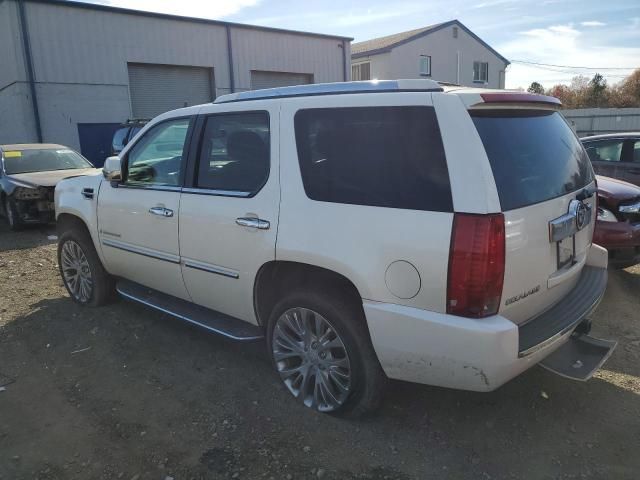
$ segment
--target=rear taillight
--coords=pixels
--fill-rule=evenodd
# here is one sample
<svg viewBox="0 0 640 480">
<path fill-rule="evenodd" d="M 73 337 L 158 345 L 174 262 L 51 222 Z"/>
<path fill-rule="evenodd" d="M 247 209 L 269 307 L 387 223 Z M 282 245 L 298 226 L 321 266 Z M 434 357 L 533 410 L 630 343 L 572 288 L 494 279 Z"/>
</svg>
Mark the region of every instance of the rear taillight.
<svg viewBox="0 0 640 480">
<path fill-rule="evenodd" d="M 447 298 L 447 313 L 460 316 L 478 318 L 496 314 L 499 308 L 503 286 L 505 263 L 505 231 L 504 218 L 502 214 L 481 215 L 456 213 L 454 216 L 449 263 Z"/>
</svg>

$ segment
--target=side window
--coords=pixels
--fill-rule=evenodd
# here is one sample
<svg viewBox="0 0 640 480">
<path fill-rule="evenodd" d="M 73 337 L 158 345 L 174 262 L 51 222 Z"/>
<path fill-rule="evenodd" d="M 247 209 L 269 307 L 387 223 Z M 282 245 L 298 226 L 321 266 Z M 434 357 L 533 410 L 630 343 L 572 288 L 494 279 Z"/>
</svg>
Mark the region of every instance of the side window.
<svg viewBox="0 0 640 480">
<path fill-rule="evenodd" d="M 269 174 L 270 152 L 270 140 L 269 117 L 268 112 L 244 112 L 214 115 L 207 118 L 200 149 L 196 186 L 198 188 L 249 193 L 256 193 L 266 182 Z"/>
<path fill-rule="evenodd" d="M 299 110 L 295 117 L 295 131 L 298 155 L 304 187 L 308 197 L 314 200 L 341 203 L 431 211 L 452 212 L 452 199 L 445 155 L 435 112 L 432 107 L 411 106 L 407 107 L 364 107 Z"/>
<path fill-rule="evenodd" d="M 640 141 L 635 141 L 635 143 L 632 152 L 632 162 L 636 163 L 640 163 Z"/>
<path fill-rule="evenodd" d="M 420 55 L 419 60 L 419 72 L 421 76 L 430 76 L 431 74 L 431 56 L 425 55 Z"/>
<path fill-rule="evenodd" d="M 473 64 L 473 82 L 484 83 L 488 82 L 488 62 L 481 62 L 475 61 Z"/>
<path fill-rule="evenodd" d="M 149 130 L 137 142 L 129 152 L 127 158 L 127 169 L 125 182 L 129 184 L 147 186 L 145 185 L 179 186 L 182 181 L 181 176 L 183 161 L 183 154 L 186 137 L 190 122 L 190 118 L 181 118 L 160 123 Z"/>
<path fill-rule="evenodd" d="M 623 140 L 612 140 L 610 141 L 602 141 L 584 145 L 591 162 L 621 162 L 621 155 L 623 144 Z"/>
<path fill-rule="evenodd" d="M 370 62 L 352 65 L 352 81 L 363 81 L 371 79 L 371 72 Z"/>
</svg>

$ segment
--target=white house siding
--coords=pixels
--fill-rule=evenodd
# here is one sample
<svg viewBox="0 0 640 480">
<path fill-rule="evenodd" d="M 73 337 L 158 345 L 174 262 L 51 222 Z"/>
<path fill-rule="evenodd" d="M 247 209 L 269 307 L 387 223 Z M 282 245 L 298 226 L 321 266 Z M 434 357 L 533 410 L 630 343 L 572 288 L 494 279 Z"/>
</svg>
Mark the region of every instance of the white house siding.
<svg viewBox="0 0 640 480">
<path fill-rule="evenodd" d="M 363 63 L 370 63 L 371 79 L 390 79 L 401 78 L 392 75 L 390 68 L 391 65 L 390 60 L 390 53 L 387 52 L 376 55 L 358 58 L 353 60 L 352 65 L 355 65 Z"/>
<path fill-rule="evenodd" d="M 458 26 L 458 37 L 453 39 L 453 30 L 455 24 L 427 34 L 414 40 L 392 47 L 391 51 L 367 56 L 359 56 L 351 61 L 353 65 L 370 60 L 372 71 L 372 78 L 385 79 L 416 78 L 431 78 L 435 80 L 470 86 L 489 88 L 504 88 L 506 64 L 503 60 L 484 45 L 466 32 L 462 27 Z M 487 83 L 473 83 L 473 61 L 487 62 L 489 70 Z M 420 55 L 426 55 L 431 56 L 431 77 L 420 76 L 419 66 Z M 460 69 L 458 74 L 458 53 Z"/>
<path fill-rule="evenodd" d="M 562 112 L 579 136 L 584 136 L 602 134 L 608 134 L 626 132 L 640 132 L 640 108 L 588 108 L 584 109 L 567 109 Z"/>
<path fill-rule="evenodd" d="M 419 72 L 419 55 L 431 55 L 431 78 L 435 80 L 461 84 L 467 86 L 481 86 L 491 88 L 504 88 L 504 76 L 499 74 L 505 70 L 505 62 L 471 36 L 463 29 L 458 26 L 458 38 L 453 38 L 453 25 L 394 48 L 390 53 L 389 62 L 389 70 L 395 74 L 397 78 L 421 78 Z M 473 61 L 489 62 L 488 84 L 473 83 Z M 457 57 L 459 51 L 460 57 L 460 76 L 457 78 Z"/>
</svg>

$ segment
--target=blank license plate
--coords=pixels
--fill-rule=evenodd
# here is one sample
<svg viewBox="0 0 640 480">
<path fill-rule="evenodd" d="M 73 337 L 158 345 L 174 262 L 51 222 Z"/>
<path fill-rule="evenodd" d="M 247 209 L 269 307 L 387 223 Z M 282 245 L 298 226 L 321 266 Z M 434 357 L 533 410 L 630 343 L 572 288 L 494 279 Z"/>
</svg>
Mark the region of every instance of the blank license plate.
<svg viewBox="0 0 640 480">
<path fill-rule="evenodd" d="M 575 251 L 575 236 L 571 236 L 566 238 L 565 238 L 558 242 L 556 242 L 557 252 L 557 266 L 558 270 L 568 265 L 572 265 L 575 261 L 576 254 Z"/>
</svg>

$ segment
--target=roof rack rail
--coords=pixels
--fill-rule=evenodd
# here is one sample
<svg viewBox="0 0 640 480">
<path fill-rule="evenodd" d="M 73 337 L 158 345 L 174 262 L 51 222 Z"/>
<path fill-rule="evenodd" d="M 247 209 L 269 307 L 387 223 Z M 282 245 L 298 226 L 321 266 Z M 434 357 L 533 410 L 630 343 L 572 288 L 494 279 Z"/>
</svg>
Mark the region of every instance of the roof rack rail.
<svg viewBox="0 0 640 480">
<path fill-rule="evenodd" d="M 223 95 L 215 99 L 214 104 L 264 99 L 325 95 L 348 94 L 383 92 L 442 92 L 443 88 L 436 81 L 428 79 L 403 79 L 401 80 L 383 80 L 340 82 L 292 86 L 255 90 Z"/>
</svg>

